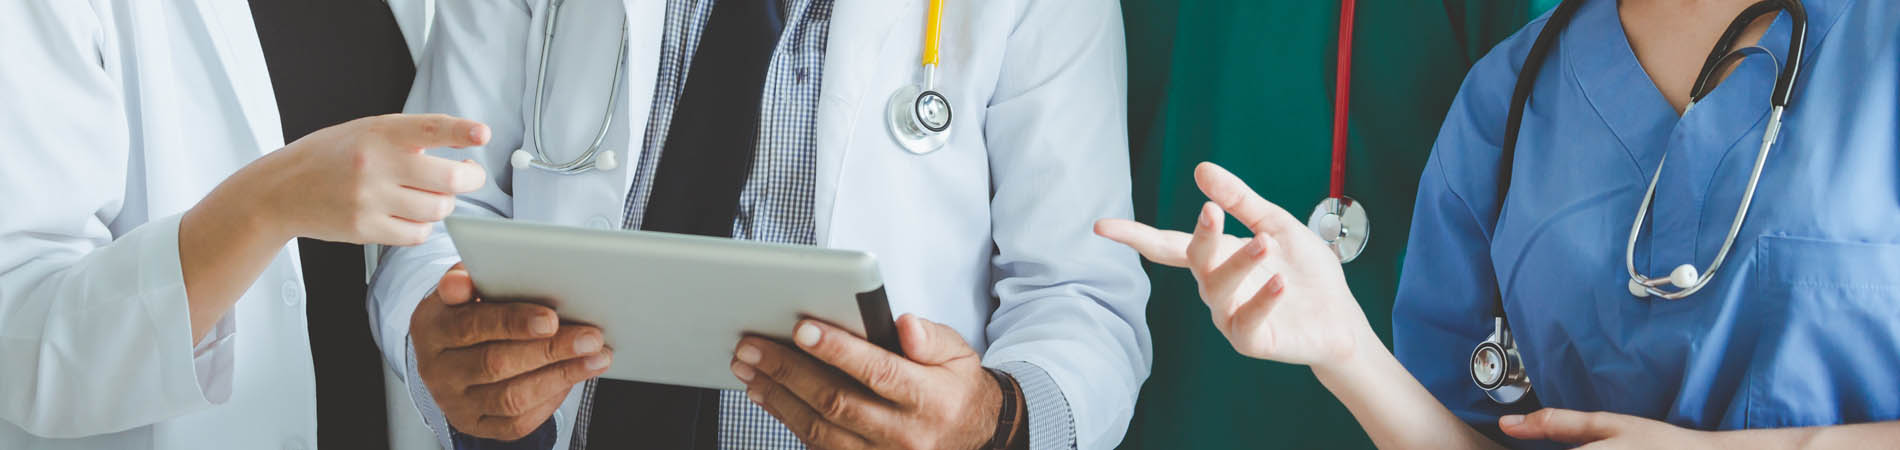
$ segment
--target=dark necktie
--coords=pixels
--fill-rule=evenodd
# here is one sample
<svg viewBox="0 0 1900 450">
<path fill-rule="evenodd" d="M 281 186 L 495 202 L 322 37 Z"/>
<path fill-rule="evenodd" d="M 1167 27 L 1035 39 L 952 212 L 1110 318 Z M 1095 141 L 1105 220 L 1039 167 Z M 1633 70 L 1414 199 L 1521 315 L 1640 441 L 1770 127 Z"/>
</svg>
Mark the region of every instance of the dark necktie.
<svg viewBox="0 0 1900 450">
<path fill-rule="evenodd" d="M 669 126 L 641 226 L 643 230 L 730 237 L 738 204 L 755 153 L 760 103 L 767 68 L 784 24 L 778 0 L 718 0 L 710 13 Z M 589 449 L 669 448 L 717 448 L 718 391 L 714 390 L 602 379 L 596 384 L 586 434 Z M 622 361 L 623 365 L 644 363 L 639 361 Z"/>
</svg>

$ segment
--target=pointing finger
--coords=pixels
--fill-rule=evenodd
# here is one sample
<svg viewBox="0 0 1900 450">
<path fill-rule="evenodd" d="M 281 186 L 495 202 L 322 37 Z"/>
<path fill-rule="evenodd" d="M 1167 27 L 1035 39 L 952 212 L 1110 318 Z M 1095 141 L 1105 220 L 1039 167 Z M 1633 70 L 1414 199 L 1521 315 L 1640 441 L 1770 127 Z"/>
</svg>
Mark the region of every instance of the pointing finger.
<svg viewBox="0 0 1900 450">
<path fill-rule="evenodd" d="M 1183 267 L 1187 266 L 1186 248 L 1191 235 L 1177 231 L 1161 230 L 1135 221 L 1123 219 L 1104 219 L 1096 222 L 1094 230 L 1096 234 L 1132 248 L 1154 263 L 1175 267 Z"/>
<path fill-rule="evenodd" d="M 483 145 L 488 142 L 491 132 L 488 127 L 477 121 L 439 114 L 393 114 L 376 118 L 384 122 L 386 136 L 393 143 L 411 148 L 464 147 Z"/>
</svg>

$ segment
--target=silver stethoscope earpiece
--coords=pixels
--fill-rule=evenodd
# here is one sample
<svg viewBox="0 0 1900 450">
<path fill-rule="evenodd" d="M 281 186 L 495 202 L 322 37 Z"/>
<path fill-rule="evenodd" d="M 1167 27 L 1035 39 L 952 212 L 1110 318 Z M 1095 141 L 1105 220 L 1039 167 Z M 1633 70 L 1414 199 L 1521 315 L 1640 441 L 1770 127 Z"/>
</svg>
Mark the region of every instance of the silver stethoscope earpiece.
<svg viewBox="0 0 1900 450">
<path fill-rule="evenodd" d="M 1805 43 L 1807 22 L 1804 7 L 1799 0 L 1764 0 L 1749 6 L 1733 20 L 1699 71 L 1685 113 L 1710 91 L 1717 72 L 1730 63 L 1754 54 L 1774 55 L 1761 47 L 1732 48 L 1734 41 L 1748 25 L 1766 14 L 1782 10 L 1789 16 L 1791 26 L 1788 59 L 1781 62 L 1771 102 L 1770 117 L 1744 192 L 1720 249 L 1706 271 L 1692 264 L 1679 264 L 1665 277 L 1651 278 L 1638 272 L 1633 261 L 1637 238 L 1647 218 L 1668 154 L 1659 161 L 1631 225 L 1625 248 L 1626 287 L 1631 295 L 1638 298 L 1683 299 L 1709 285 L 1729 254 L 1748 213 L 1768 156 L 1778 138 L 1786 108 L 1792 101 L 1792 91 L 1798 76 Z M 1502 292 L 1497 292 L 1493 306 L 1494 331 L 1472 353 L 1470 367 L 1472 379 L 1491 399 L 1500 403 L 1513 403 L 1525 396 L 1531 388 L 1504 312 Z M 1501 206 L 1510 185 L 1510 174 L 1524 109 L 1542 64 L 1561 31 L 1575 14 L 1582 0 L 1570 0 L 1560 3 L 1550 15 L 1520 69 L 1500 155 L 1501 175 L 1498 200 Z"/>
<path fill-rule="evenodd" d="M 536 81 L 532 120 L 533 153 L 525 149 L 518 149 L 511 153 L 509 160 L 511 166 L 517 169 L 536 168 L 564 175 L 578 174 L 592 170 L 615 170 L 618 166 L 616 152 L 602 148 L 613 121 L 615 106 L 618 101 L 628 53 L 628 24 L 623 20 L 619 46 L 609 99 L 596 135 L 589 146 L 573 159 L 565 162 L 554 162 L 545 150 L 548 141 L 544 140 L 542 123 L 546 107 L 544 100 L 548 63 L 558 24 L 560 8 L 566 0 L 552 0 L 546 13 L 543 41 L 541 46 Z"/>
<path fill-rule="evenodd" d="M 940 63 L 939 38 L 941 27 L 942 0 L 931 0 L 927 11 L 922 62 L 922 78 L 919 82 L 903 86 L 894 91 L 887 103 L 887 127 L 895 141 L 908 152 L 920 155 L 927 154 L 942 148 L 946 143 L 952 127 L 954 114 L 952 105 L 947 96 L 936 90 L 937 71 Z"/>
</svg>

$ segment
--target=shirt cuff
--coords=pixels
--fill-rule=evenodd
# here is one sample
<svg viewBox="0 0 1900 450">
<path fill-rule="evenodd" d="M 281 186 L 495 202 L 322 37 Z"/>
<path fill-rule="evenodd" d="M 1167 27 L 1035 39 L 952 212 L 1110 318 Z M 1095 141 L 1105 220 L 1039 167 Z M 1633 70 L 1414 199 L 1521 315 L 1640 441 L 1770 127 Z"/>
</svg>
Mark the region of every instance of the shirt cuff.
<svg viewBox="0 0 1900 450">
<path fill-rule="evenodd" d="M 1035 450 L 1073 449 L 1077 444 L 1073 415 L 1066 397 L 1049 374 L 1035 364 L 1023 361 L 1010 361 L 994 367 L 1015 379 L 1021 389 L 1027 411 L 1029 448 Z"/>
<path fill-rule="evenodd" d="M 193 349 L 194 366 L 198 383 L 206 398 L 211 404 L 221 404 L 228 400 L 232 392 L 235 351 L 234 339 L 236 327 L 235 322 L 236 311 L 231 311 L 223 316 Z"/>
<path fill-rule="evenodd" d="M 435 436 L 440 449 L 454 449 L 451 436 L 451 431 L 444 414 L 434 400 L 425 383 L 420 379 L 417 367 L 417 359 L 412 339 L 404 335 L 405 359 L 403 374 L 403 383 L 423 422 Z"/>
<path fill-rule="evenodd" d="M 179 213 L 149 222 L 136 228 L 118 242 L 133 242 L 138 246 L 137 287 L 153 329 L 157 331 L 159 372 L 150 376 L 166 381 L 157 396 L 161 405 L 192 405 L 188 410 L 225 403 L 230 397 L 231 381 L 235 374 L 234 358 L 235 346 L 228 344 L 236 308 L 227 313 L 201 341 L 194 343 L 191 339 L 189 296 L 185 289 L 179 239 L 180 225 L 183 214 Z M 188 355 L 192 363 L 189 367 L 182 364 Z M 191 344 L 191 354 L 183 354 L 187 344 Z"/>
</svg>

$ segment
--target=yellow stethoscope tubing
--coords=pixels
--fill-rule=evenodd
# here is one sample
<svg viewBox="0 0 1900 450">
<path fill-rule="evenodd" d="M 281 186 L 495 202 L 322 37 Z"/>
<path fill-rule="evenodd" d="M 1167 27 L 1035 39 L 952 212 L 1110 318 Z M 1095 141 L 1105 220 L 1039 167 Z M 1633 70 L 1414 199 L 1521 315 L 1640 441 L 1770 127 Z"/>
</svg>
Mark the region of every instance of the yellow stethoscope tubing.
<svg viewBox="0 0 1900 450">
<path fill-rule="evenodd" d="M 941 19 L 943 7 L 943 0 L 930 0 L 927 13 L 924 38 L 924 46 L 922 56 L 922 65 L 927 68 L 934 68 L 940 64 Z"/>
</svg>

